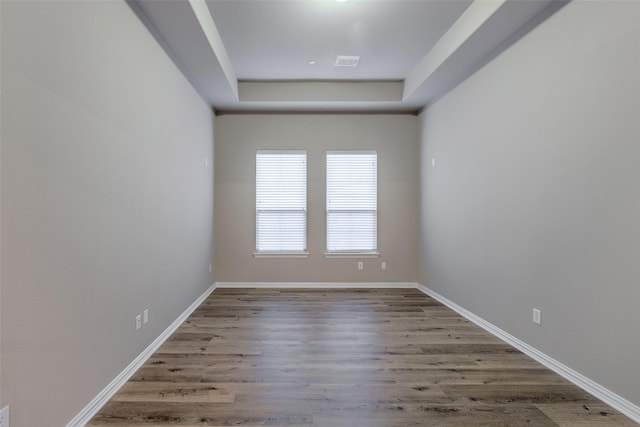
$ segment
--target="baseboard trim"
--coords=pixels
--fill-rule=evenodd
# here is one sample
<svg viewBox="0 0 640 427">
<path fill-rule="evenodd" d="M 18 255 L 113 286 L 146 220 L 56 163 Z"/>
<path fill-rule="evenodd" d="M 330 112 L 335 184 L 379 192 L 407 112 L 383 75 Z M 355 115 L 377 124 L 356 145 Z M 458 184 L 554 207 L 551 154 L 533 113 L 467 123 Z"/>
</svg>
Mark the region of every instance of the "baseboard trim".
<svg viewBox="0 0 640 427">
<path fill-rule="evenodd" d="M 511 345 L 561 376 L 612 407 L 631 419 L 640 424 L 640 406 L 636 405 L 576 371 L 549 356 L 469 311 L 423 285 L 417 284 L 416 288 L 448 307 L 500 339 Z"/>
<path fill-rule="evenodd" d="M 631 419 L 640 424 L 640 407 L 604 387 L 515 337 L 425 286 L 417 283 L 405 282 L 216 282 L 210 287 L 195 301 L 158 337 L 139 355 L 79 413 L 65 427 L 82 427 L 87 423 L 149 358 L 161 345 L 216 288 L 319 288 L 337 288 L 365 289 L 370 288 L 414 288 L 433 298 L 500 339 L 504 341 L 612 407 Z"/>
<path fill-rule="evenodd" d="M 360 289 L 377 288 L 399 288 L 412 289 L 416 288 L 417 283 L 407 282 L 216 282 L 214 286 L 217 288 L 263 288 L 267 289 L 284 288 L 298 288 L 303 289 L 320 288 L 338 288 Z"/>
<path fill-rule="evenodd" d="M 68 423 L 66 427 L 81 427 L 88 423 L 109 400 L 151 356 L 164 342 L 191 314 L 215 289 L 215 285 L 212 285 L 195 301 L 173 322 L 144 350 L 113 380 L 79 413 Z"/>
</svg>

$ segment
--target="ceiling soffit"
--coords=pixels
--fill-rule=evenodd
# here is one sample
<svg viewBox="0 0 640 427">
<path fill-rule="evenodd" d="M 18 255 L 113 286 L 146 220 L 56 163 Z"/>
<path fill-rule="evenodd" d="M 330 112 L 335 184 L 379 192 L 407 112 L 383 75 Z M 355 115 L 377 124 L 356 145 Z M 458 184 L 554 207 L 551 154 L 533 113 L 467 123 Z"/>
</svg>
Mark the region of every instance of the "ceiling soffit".
<svg viewBox="0 0 640 427">
<path fill-rule="evenodd" d="M 244 68 L 238 73 L 233 64 L 234 51 L 228 51 L 216 21 L 217 4 L 212 7 L 204 0 L 173 1 L 129 0 L 130 5 L 200 94 L 217 110 L 222 111 L 373 111 L 414 112 L 433 102 L 466 78 L 567 2 L 563 1 L 539 0 L 477 0 L 468 5 L 418 60 L 401 79 L 382 79 L 368 78 L 356 79 L 322 78 L 335 74 L 319 73 L 318 78 L 301 79 L 285 68 L 276 68 L 271 73 L 279 78 L 262 79 L 259 65 L 254 63 L 252 75 Z M 328 0 L 314 0 L 309 2 L 275 1 L 281 7 L 284 2 L 293 8 L 298 3 L 319 3 Z M 258 3 L 267 6 L 270 2 L 237 1 L 220 3 L 232 3 L 248 5 Z M 237 75 L 251 75 L 253 79 L 243 79 Z M 244 62 L 251 61 L 251 55 L 245 54 Z M 222 27 L 232 25 L 226 18 Z M 364 1 L 351 0 L 355 3 L 368 3 Z"/>
</svg>

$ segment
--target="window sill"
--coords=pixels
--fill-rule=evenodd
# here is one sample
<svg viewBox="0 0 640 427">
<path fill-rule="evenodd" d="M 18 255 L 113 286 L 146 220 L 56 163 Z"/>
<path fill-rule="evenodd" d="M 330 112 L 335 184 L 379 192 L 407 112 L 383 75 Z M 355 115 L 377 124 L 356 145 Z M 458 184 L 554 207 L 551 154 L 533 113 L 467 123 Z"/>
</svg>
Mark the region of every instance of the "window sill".
<svg viewBox="0 0 640 427">
<path fill-rule="evenodd" d="M 308 252 L 254 252 L 254 258 L 308 258 L 309 254 Z"/>
<path fill-rule="evenodd" d="M 325 258 L 379 258 L 381 253 L 375 252 L 325 252 Z"/>
</svg>

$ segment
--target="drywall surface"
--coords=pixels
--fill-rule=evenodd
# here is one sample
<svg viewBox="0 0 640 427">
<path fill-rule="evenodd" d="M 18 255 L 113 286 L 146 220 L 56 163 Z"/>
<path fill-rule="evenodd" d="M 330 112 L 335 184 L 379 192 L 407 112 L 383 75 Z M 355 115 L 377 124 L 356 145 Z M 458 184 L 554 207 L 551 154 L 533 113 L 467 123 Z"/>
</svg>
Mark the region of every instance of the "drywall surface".
<svg viewBox="0 0 640 427">
<path fill-rule="evenodd" d="M 0 262 L 0 410 L 5 407 L 2 395 L 2 386 L 1 388 L 2 380 L 2 340 L 2 300 L 2 263 Z M 0 31 L 0 99 L 2 99 L 2 69 L 1 65 L 2 57 L 2 31 Z M 2 124 L 0 119 L 0 189 L 1 189 L 2 173 L 1 165 L 2 163 L 1 159 L 2 145 L 2 134 L 1 130 Z M 2 219 L 1 221 L 2 213 L 1 204 L 0 207 L 0 260 L 2 256 Z M 0 7 L 0 24 L 2 21 L 2 7 Z M 0 118 L 2 117 L 2 104 L 0 101 Z"/>
<path fill-rule="evenodd" d="M 442 295 L 634 403 L 640 405 L 640 347 L 638 315 L 640 272 L 640 143 L 640 99 L 639 2 L 574 2 L 570 3 L 421 115 L 421 154 L 420 281 Z M 532 308 L 541 309 L 542 325 L 532 324 Z"/>
<path fill-rule="evenodd" d="M 415 232 L 418 222 L 418 134 L 417 117 L 408 115 L 225 115 L 216 117 L 216 282 L 389 282 L 414 282 L 417 277 L 417 237 Z M 378 248 L 382 257 L 374 259 L 364 259 L 364 270 L 357 270 L 357 259 L 325 259 L 325 151 L 335 149 L 372 149 L 378 152 Z M 301 149 L 307 151 L 308 259 L 254 258 L 255 246 L 255 157 L 257 149 Z M 388 264 L 384 271 L 380 266 L 383 261 Z"/>
<path fill-rule="evenodd" d="M 212 246 L 213 174 L 213 114 L 123 1 L 2 2 L 2 100 L 1 218 L 2 222 L 2 369 L 1 374 L 2 404 L 11 406 L 11 427 L 64 426 L 173 321 L 213 283 L 209 273 Z M 149 308 L 150 322 L 136 332 L 134 318 Z"/>
</svg>

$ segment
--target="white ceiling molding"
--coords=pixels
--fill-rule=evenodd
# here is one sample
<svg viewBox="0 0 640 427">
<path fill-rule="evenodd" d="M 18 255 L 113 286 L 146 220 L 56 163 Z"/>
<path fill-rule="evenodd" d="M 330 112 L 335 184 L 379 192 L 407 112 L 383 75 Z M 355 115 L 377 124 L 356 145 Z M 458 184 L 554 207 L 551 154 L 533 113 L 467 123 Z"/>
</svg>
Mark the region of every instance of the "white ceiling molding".
<svg viewBox="0 0 640 427">
<path fill-rule="evenodd" d="M 318 9 L 319 4 L 280 1 L 274 2 L 274 8 L 265 8 L 263 0 L 215 0 L 187 0 L 126 0 L 141 20 L 202 97 L 218 112 L 292 112 L 392 112 L 415 113 L 433 103 L 562 7 L 569 0 L 476 0 L 471 3 L 463 2 L 464 9 L 452 8 L 452 3 L 434 0 L 426 10 L 423 1 L 409 0 L 397 4 L 392 0 L 355 3 L 348 18 L 344 18 L 338 26 L 323 26 L 319 10 L 338 19 L 345 17 L 332 7 Z M 355 69 L 339 70 L 325 65 L 330 52 L 344 50 L 342 39 L 330 37 L 347 30 L 349 43 L 355 43 L 366 60 Z M 371 29 L 384 25 L 388 34 L 400 33 L 409 25 L 418 33 L 429 23 L 448 22 L 428 41 L 417 38 L 394 39 L 394 43 L 405 43 L 404 47 L 377 49 L 385 40 Z M 412 63 L 402 73 L 388 74 L 384 77 L 373 77 L 380 71 L 389 72 L 388 64 L 393 62 Z M 238 81 L 237 69 L 231 59 L 239 54 L 228 46 L 234 46 L 242 52 L 236 59 L 246 67 L 244 74 L 255 76 Z M 375 12 L 380 10 L 397 13 L 382 22 Z M 224 18 L 216 27 L 215 14 L 217 9 Z M 309 58 L 317 60 L 312 69 L 308 65 Z M 293 27 L 290 13 L 298 13 Z M 317 52 L 325 52 L 325 58 L 317 57 Z M 264 38 L 272 43 L 260 43 Z M 307 51 L 311 43 L 315 50 Z M 400 51 L 405 56 L 393 56 Z M 286 41 L 294 37 L 292 44 Z"/>
<path fill-rule="evenodd" d="M 424 108 L 436 101 L 520 39 L 530 31 L 565 5 L 570 0 L 537 0 L 533 1 L 507 0 L 491 14 L 487 18 L 475 31 L 472 36 L 468 38 L 441 64 L 412 92 L 405 90 L 403 101 L 411 103 L 422 99 Z"/>
<path fill-rule="evenodd" d="M 465 43 L 496 11 L 506 3 L 506 0 L 495 0 L 491 1 L 479 0 L 475 0 L 441 38 L 432 49 L 417 65 L 410 73 L 405 80 L 404 91 L 403 98 L 407 98 L 420 86 L 425 83 L 434 72 L 437 69 Z"/>
<path fill-rule="evenodd" d="M 240 81 L 239 86 L 240 102 L 381 102 L 402 101 L 404 83 L 400 81 L 368 81 L 364 82 L 358 81 L 354 82 L 346 81 L 290 82 L 268 81 L 264 82 L 248 81 Z"/>
<path fill-rule="evenodd" d="M 236 99 L 239 99 L 238 92 L 238 81 L 232 63 L 215 24 L 205 0 L 188 0 L 191 7 L 215 55 L 232 90 L 235 95 Z"/>
</svg>

